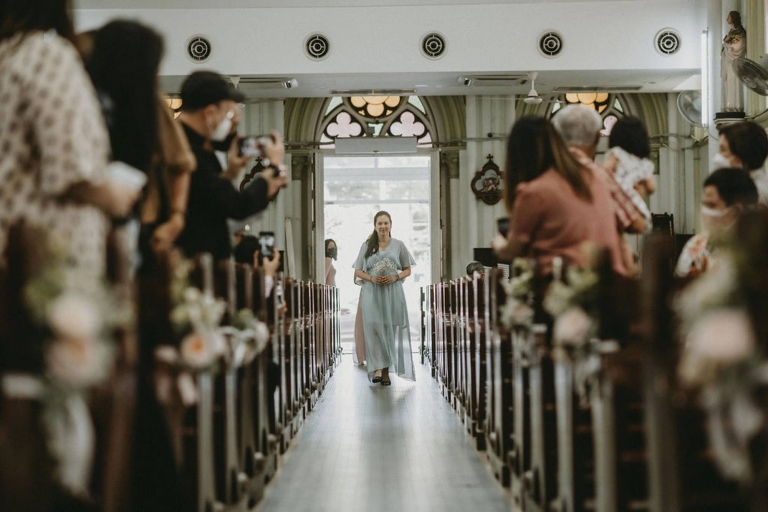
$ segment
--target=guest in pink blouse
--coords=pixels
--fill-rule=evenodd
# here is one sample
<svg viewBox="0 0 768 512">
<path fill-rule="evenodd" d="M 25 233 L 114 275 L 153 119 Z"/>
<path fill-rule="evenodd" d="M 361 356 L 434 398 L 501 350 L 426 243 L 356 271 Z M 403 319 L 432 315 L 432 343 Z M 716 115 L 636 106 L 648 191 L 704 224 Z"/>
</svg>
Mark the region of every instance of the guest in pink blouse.
<svg viewBox="0 0 768 512">
<path fill-rule="evenodd" d="M 589 248 L 606 249 L 610 255 L 613 268 L 617 273 L 625 275 L 612 200 L 605 183 L 574 158 L 550 122 L 543 118 L 528 116 L 517 121 L 513 127 L 508 140 L 505 190 L 507 207 L 511 220 L 508 239 L 498 236 L 492 245 L 501 258 L 530 257 L 536 259 L 543 273 L 552 273 L 552 258 L 559 256 L 571 264 L 583 267 L 589 264 Z"/>
</svg>

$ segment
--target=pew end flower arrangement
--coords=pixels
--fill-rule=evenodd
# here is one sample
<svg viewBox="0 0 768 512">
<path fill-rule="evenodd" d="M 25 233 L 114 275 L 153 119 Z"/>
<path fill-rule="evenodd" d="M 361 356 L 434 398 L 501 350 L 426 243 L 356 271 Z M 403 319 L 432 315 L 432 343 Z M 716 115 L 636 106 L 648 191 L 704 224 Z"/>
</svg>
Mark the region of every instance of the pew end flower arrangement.
<svg viewBox="0 0 768 512">
<path fill-rule="evenodd" d="M 534 259 L 516 258 L 512 263 L 511 278 L 501 284 L 506 294 L 506 300 L 500 310 L 500 322 L 505 329 L 510 330 L 517 328 L 530 328 L 533 324 L 535 312 L 531 304 L 532 300 L 535 265 Z"/>
<path fill-rule="evenodd" d="M 221 325 L 227 309 L 227 303 L 191 285 L 189 279 L 195 263 L 177 257 L 178 261 L 174 266 L 171 287 L 171 299 L 173 306 L 170 317 L 177 339 L 176 345 L 162 345 L 156 349 L 155 354 L 158 365 L 155 378 L 157 392 L 160 402 L 168 404 L 179 398 L 183 406 L 192 406 L 199 400 L 194 376 L 202 372 L 213 372 L 223 363 L 238 367 L 248 364 L 267 346 L 270 334 L 266 325 L 255 317 L 252 311 L 245 309 L 236 312 L 232 317 L 229 325 Z"/>
<path fill-rule="evenodd" d="M 749 486 L 761 471 L 753 466 L 754 459 L 750 447 L 753 439 L 768 428 L 766 403 L 760 399 L 768 389 L 768 361 L 757 335 L 756 319 L 750 304 L 748 289 L 759 282 L 759 277 L 752 275 L 753 269 L 745 260 L 747 255 L 732 247 L 721 252 L 717 268 L 700 276 L 676 298 L 674 305 L 680 320 L 681 353 L 677 369 L 678 381 L 683 388 L 694 391 L 699 403 L 707 415 L 707 431 L 709 442 L 720 472 L 727 478 Z M 764 289 L 758 293 L 766 294 Z"/>
<path fill-rule="evenodd" d="M 95 434 L 88 405 L 91 392 L 95 387 L 105 384 L 112 374 L 118 352 L 115 335 L 118 329 L 124 329 L 134 321 L 133 311 L 102 277 L 82 268 L 70 264 L 67 245 L 45 229 L 28 225 L 25 236 L 36 243 L 34 247 L 25 243 L 30 273 L 21 290 L 23 304 L 33 337 L 25 342 L 41 344 L 42 374 L 8 374 L 3 377 L 2 385 L 5 395 L 37 400 L 42 403 L 42 422 L 48 450 L 55 462 L 55 476 L 66 489 L 76 495 L 87 496 L 92 461 L 95 448 Z"/>
</svg>

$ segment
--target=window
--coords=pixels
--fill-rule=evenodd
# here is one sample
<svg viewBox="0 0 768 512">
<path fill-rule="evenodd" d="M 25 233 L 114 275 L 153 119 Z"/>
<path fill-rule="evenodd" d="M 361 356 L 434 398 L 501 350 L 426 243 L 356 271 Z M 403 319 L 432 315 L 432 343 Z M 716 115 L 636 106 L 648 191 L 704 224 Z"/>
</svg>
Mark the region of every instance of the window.
<svg viewBox="0 0 768 512">
<path fill-rule="evenodd" d="M 553 105 L 549 114 L 550 118 L 556 114 L 563 106 L 567 105 L 578 104 L 593 108 L 600 114 L 603 119 L 603 130 L 600 132 L 605 136 L 610 135 L 611 130 L 616 121 L 626 115 L 626 110 L 620 98 L 614 94 L 603 92 L 583 92 L 579 93 L 568 93 L 559 97 Z"/>
<path fill-rule="evenodd" d="M 419 147 L 431 147 L 432 141 L 430 120 L 423 102 L 416 96 L 355 96 L 351 97 L 334 97 L 329 100 L 325 110 L 325 117 L 321 126 L 320 147 L 326 149 L 334 147 L 336 138 L 359 137 L 416 137 Z"/>
</svg>

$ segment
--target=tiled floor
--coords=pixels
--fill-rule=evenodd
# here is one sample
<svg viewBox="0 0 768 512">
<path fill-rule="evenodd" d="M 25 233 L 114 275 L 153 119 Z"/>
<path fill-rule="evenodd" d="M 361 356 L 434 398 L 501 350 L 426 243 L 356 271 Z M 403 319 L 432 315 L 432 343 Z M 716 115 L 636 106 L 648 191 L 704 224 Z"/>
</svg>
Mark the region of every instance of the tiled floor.
<svg viewBox="0 0 768 512">
<path fill-rule="evenodd" d="M 440 395 L 437 385 L 414 353 L 418 382 L 413 383 L 394 377 L 391 389 L 368 383 L 365 369 L 353 366 L 349 355 L 345 355 L 319 402 L 287 453 L 284 465 L 267 491 L 266 498 L 256 510 L 260 512 L 345 511 L 376 512 L 383 511 L 486 512 L 510 510 L 503 491 L 494 479 L 465 434 L 456 414 Z"/>
</svg>

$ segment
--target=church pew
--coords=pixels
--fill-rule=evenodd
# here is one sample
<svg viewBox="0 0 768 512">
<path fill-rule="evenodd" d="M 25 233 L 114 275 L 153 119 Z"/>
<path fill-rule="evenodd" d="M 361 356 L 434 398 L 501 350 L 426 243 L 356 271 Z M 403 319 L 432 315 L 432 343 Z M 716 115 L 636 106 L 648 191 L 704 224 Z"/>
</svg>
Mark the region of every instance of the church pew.
<svg viewBox="0 0 768 512">
<path fill-rule="evenodd" d="M 469 367 L 468 402 L 469 418 L 471 422 L 470 433 L 474 439 L 478 450 L 485 450 L 485 434 L 483 424 L 485 419 L 486 383 L 486 362 L 485 355 L 486 327 L 488 323 L 486 319 L 486 305 L 484 285 L 485 280 L 476 274 L 468 283 L 469 334 L 470 338 L 468 350 L 469 354 L 468 363 Z"/>
<path fill-rule="evenodd" d="M 647 242 L 644 257 L 643 292 L 642 296 L 645 358 L 643 369 L 644 406 L 649 462 L 649 494 L 650 508 L 655 511 L 708 512 L 717 510 L 740 511 L 748 510 L 748 494 L 740 489 L 737 483 L 725 479 L 716 469 L 712 455 L 709 451 L 705 430 L 706 421 L 703 411 L 694 400 L 673 400 L 679 392 L 675 374 L 679 344 L 676 329 L 676 318 L 670 307 L 671 298 L 682 283 L 673 279 L 669 263 L 673 248 L 669 240 L 659 237 Z"/>
<path fill-rule="evenodd" d="M 496 477 L 504 487 L 510 486 L 513 460 L 509 458 L 513 450 L 513 393 L 512 368 L 512 345 L 509 332 L 501 326 L 499 311 L 505 300 L 504 292 L 501 286 L 503 275 L 500 270 L 491 270 L 486 276 L 488 291 L 489 326 L 487 340 L 487 364 L 488 372 L 486 418 L 487 455 Z M 518 477 L 522 480 L 522 472 Z"/>
</svg>

